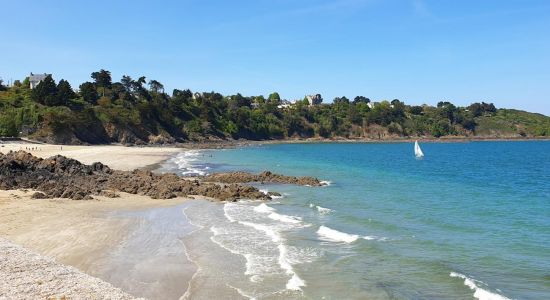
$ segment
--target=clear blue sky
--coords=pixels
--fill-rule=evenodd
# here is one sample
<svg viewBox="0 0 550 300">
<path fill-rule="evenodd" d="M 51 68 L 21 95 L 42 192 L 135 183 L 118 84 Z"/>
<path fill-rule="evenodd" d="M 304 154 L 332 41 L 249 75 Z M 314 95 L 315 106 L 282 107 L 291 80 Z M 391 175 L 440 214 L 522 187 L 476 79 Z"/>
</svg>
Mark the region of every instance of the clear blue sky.
<svg viewBox="0 0 550 300">
<path fill-rule="evenodd" d="M 174 88 L 189 88 L 195 91 L 217 91 L 224 94 L 265 95 L 277 90 L 283 98 L 294 99 L 312 93 L 321 93 L 327 102 L 338 96 L 364 95 L 374 100 L 397 98 L 411 104 L 434 104 L 443 99 L 462 105 L 477 101 L 494 102 L 497 107 L 518 108 L 550 115 L 550 1 L 519 0 L 515 1 L 417 0 L 290 0 L 210 1 L 206 0 L 174 1 L 26 1 L 0 0 L 1 18 L 0 75 L 4 80 L 24 78 L 30 71 L 53 73 L 55 79 L 67 78 L 74 87 L 87 80 L 91 72 L 103 68 L 111 71 L 116 81 L 125 73 L 135 78 L 141 75 L 161 81 L 170 90 Z"/>
</svg>

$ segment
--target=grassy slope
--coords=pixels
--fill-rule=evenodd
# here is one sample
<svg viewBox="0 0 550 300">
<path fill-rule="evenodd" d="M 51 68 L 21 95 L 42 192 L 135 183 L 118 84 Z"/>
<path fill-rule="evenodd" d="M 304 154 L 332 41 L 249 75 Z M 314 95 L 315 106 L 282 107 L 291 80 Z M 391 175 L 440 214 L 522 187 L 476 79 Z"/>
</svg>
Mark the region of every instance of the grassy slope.
<svg viewBox="0 0 550 300">
<path fill-rule="evenodd" d="M 483 116 L 476 118 L 477 127 L 476 128 L 476 135 L 490 136 L 494 136 L 498 135 L 503 136 L 514 136 L 518 135 L 525 136 L 550 136 L 550 117 L 540 114 L 511 109 L 499 109 L 495 115 L 491 116 Z"/>
</svg>

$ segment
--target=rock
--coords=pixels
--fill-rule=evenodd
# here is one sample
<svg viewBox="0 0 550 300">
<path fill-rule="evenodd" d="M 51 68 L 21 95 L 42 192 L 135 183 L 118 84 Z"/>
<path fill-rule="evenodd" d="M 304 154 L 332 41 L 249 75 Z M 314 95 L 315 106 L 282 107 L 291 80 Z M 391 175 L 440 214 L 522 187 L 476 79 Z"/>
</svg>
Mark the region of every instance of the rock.
<svg viewBox="0 0 550 300">
<path fill-rule="evenodd" d="M 253 182 L 270 183 L 293 184 L 308 186 L 322 186 L 323 184 L 319 179 L 312 177 L 298 177 L 282 175 L 273 173 L 269 171 L 265 171 L 259 174 L 253 174 L 245 172 L 216 173 L 203 177 L 203 180 L 208 182 L 231 183 L 240 183 Z"/>
<path fill-rule="evenodd" d="M 92 199 L 91 195 L 104 195 L 110 197 L 117 197 L 116 191 L 149 196 L 158 199 L 168 199 L 188 195 L 197 195 L 222 200 L 234 201 L 238 199 L 259 199 L 270 200 L 269 196 L 262 193 L 253 187 L 236 184 L 227 185 L 223 188 L 217 184 L 195 180 L 185 180 L 174 174 L 155 174 L 150 171 L 143 170 L 125 171 L 115 171 L 100 163 L 85 165 L 75 160 L 58 155 L 47 159 L 37 158 L 23 151 L 0 154 L 0 189 L 18 189 L 23 188 L 41 191 L 47 197 L 52 198 L 59 197 L 80 200 Z"/>
<path fill-rule="evenodd" d="M 33 199 L 47 199 L 48 197 L 44 193 L 40 192 L 36 192 L 30 197 Z"/>
<path fill-rule="evenodd" d="M 104 196 L 110 198 L 116 198 L 120 197 L 120 195 L 113 191 L 109 190 L 101 190 L 99 194 L 100 196 Z"/>
</svg>

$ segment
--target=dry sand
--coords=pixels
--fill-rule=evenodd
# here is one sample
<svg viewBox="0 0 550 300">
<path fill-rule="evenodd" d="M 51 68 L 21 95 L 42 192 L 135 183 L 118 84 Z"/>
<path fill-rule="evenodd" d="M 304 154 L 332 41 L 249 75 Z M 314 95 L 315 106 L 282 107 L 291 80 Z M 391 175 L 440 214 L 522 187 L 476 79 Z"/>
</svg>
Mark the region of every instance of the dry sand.
<svg viewBox="0 0 550 300">
<path fill-rule="evenodd" d="M 107 165 L 113 169 L 122 170 L 131 170 L 145 167 L 159 163 L 165 160 L 175 153 L 183 151 L 183 148 L 169 147 L 138 147 L 136 146 L 130 147 L 115 145 L 86 146 L 60 145 L 37 144 L 19 143 L 7 143 L 5 144 L 0 144 L 0 152 L 5 153 L 11 150 L 15 151 L 24 150 L 38 157 L 47 158 L 58 154 L 78 160 L 83 163 L 87 164 L 91 164 L 95 162 L 101 162 Z"/>
</svg>

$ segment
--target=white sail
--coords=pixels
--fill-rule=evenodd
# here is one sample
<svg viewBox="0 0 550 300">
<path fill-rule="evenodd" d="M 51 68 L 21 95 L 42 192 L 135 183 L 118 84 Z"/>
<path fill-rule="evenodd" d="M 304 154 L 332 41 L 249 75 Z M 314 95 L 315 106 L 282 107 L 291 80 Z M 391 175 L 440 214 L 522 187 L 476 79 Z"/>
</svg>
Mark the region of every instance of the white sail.
<svg viewBox="0 0 550 300">
<path fill-rule="evenodd" d="M 421 158 L 425 156 L 424 155 L 418 143 L 418 141 L 415 141 L 414 149 L 415 155 L 417 158 Z"/>
</svg>

